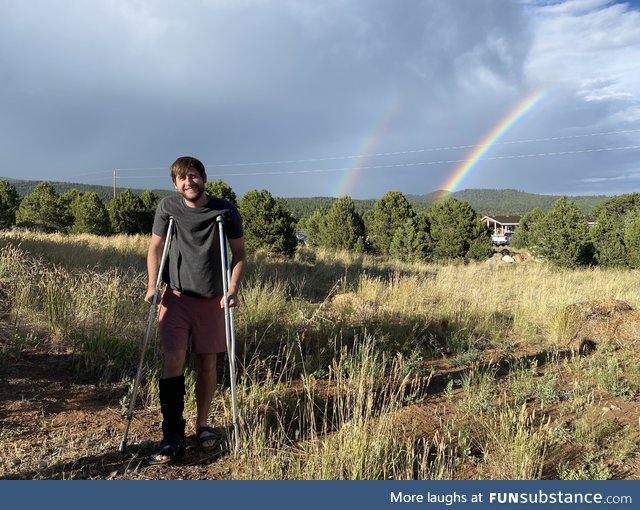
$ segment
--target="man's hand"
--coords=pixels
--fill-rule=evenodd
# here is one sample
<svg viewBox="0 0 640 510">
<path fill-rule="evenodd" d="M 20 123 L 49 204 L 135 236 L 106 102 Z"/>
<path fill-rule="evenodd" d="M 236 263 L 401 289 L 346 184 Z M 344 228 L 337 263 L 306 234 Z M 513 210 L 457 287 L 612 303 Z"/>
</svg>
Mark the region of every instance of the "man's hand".
<svg viewBox="0 0 640 510">
<path fill-rule="evenodd" d="M 148 289 L 144 299 L 145 299 L 145 301 L 151 304 L 158 304 L 158 293 L 155 288 L 150 288 L 152 289 Z"/>
<path fill-rule="evenodd" d="M 238 301 L 235 291 L 229 291 L 227 294 L 227 298 L 229 306 L 230 307 L 237 307 Z M 224 297 L 223 297 L 220 302 L 220 307 L 224 309 Z"/>
</svg>

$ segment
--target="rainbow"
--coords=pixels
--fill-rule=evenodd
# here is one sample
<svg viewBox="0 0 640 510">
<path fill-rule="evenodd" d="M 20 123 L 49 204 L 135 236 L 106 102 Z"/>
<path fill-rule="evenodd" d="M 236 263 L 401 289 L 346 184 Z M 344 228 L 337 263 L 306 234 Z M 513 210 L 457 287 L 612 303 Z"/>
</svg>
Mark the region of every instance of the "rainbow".
<svg viewBox="0 0 640 510">
<path fill-rule="evenodd" d="M 505 116 L 489 131 L 458 166 L 453 171 L 439 188 L 441 191 L 438 198 L 441 199 L 455 191 L 465 177 L 469 175 L 476 165 L 481 159 L 491 148 L 495 144 L 522 118 L 544 97 L 545 91 L 535 91 L 523 99 Z"/>
<path fill-rule="evenodd" d="M 390 100 L 374 129 L 366 139 L 355 154 L 358 154 L 353 163 L 345 172 L 343 177 L 339 181 L 332 196 L 340 197 L 351 194 L 355 191 L 357 183 L 367 165 L 367 161 L 374 155 L 375 149 L 386 134 L 392 122 L 403 107 L 404 102 L 401 97 L 397 96 Z"/>
</svg>

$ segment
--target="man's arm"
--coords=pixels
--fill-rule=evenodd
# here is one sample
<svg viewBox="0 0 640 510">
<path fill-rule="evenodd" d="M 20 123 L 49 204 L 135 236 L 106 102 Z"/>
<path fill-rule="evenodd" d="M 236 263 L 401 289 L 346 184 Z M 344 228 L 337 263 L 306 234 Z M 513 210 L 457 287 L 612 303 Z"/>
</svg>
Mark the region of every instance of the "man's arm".
<svg viewBox="0 0 640 510">
<path fill-rule="evenodd" d="M 229 244 L 231 251 L 231 274 L 227 296 L 231 307 L 237 306 L 238 302 L 237 297 L 237 293 L 246 264 L 246 255 L 244 238 L 243 237 L 236 239 L 229 239 Z M 224 302 L 222 299 L 221 303 L 221 307 L 224 307 Z"/>
<path fill-rule="evenodd" d="M 148 283 L 147 290 L 145 297 L 145 301 L 152 304 L 156 289 L 156 284 L 163 251 L 165 238 L 154 234 L 152 234 L 147 256 Z"/>
</svg>

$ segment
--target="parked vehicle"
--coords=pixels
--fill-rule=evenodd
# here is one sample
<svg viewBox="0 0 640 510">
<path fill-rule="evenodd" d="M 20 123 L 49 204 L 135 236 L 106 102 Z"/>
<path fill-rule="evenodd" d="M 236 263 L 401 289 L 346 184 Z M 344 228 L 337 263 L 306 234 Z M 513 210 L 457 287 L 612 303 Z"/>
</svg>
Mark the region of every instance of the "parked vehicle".
<svg viewBox="0 0 640 510">
<path fill-rule="evenodd" d="M 512 232 L 506 232 L 508 233 L 500 234 L 494 234 L 492 237 L 493 244 L 499 246 L 508 245 L 510 242 L 511 238 L 513 234 Z"/>
</svg>

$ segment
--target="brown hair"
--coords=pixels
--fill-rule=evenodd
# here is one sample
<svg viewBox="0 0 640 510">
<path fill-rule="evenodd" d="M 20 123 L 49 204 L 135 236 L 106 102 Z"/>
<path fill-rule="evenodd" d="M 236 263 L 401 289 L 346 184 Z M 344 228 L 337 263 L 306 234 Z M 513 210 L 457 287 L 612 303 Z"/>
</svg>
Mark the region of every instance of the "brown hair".
<svg viewBox="0 0 640 510">
<path fill-rule="evenodd" d="M 171 167 L 171 177 L 173 182 L 175 183 L 177 177 L 184 178 L 189 170 L 193 168 L 199 173 L 203 180 L 206 180 L 206 172 L 203 163 L 194 157 L 186 156 L 178 157 Z"/>
</svg>

